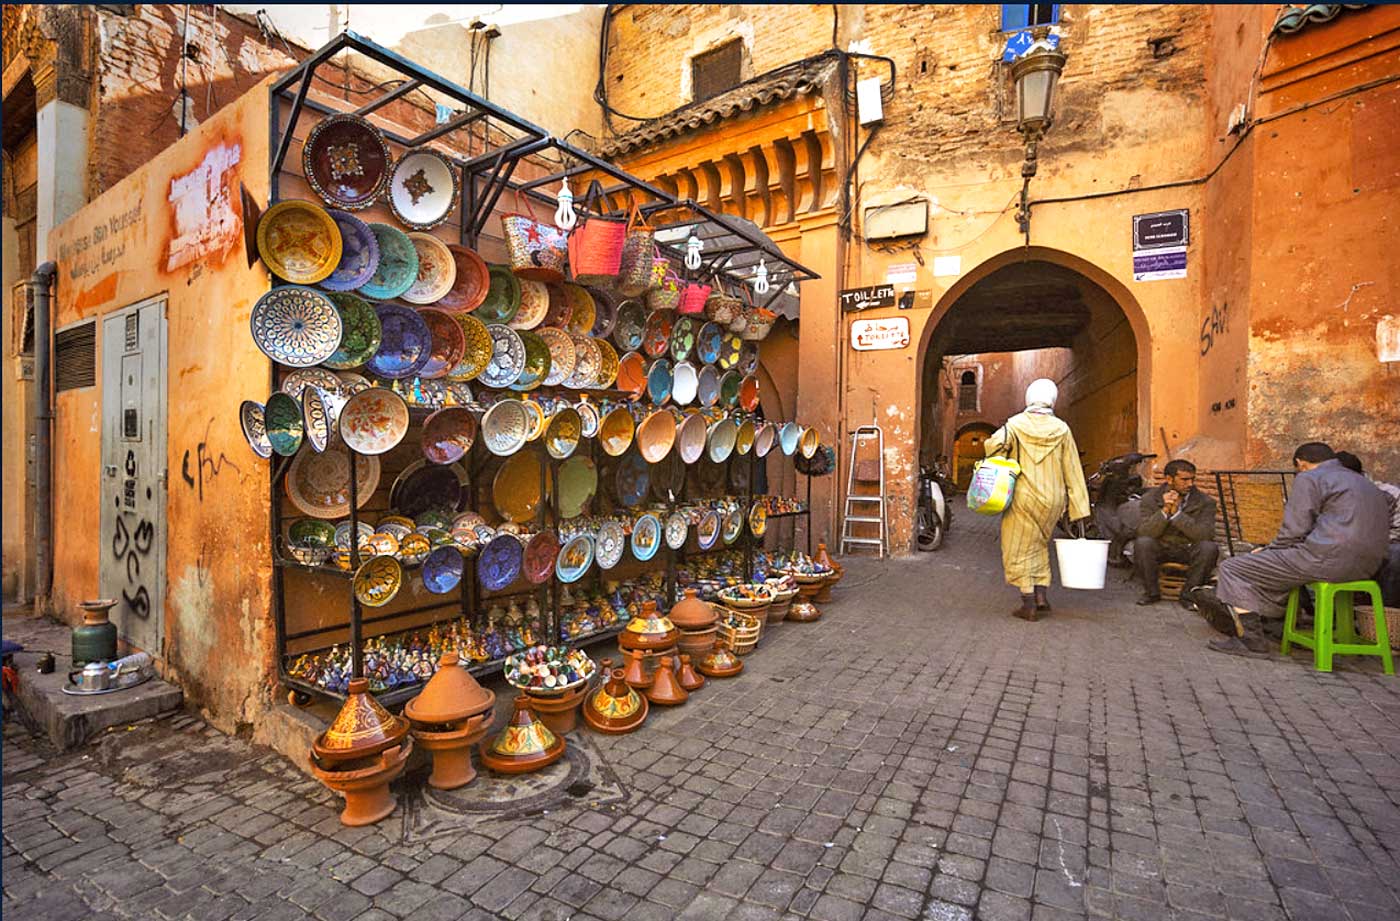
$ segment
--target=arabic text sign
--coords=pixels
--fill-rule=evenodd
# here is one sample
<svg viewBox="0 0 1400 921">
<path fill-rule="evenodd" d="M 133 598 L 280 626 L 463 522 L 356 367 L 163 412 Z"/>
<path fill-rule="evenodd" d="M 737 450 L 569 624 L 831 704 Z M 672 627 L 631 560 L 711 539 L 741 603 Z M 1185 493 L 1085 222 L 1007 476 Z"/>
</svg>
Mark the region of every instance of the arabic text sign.
<svg viewBox="0 0 1400 921">
<path fill-rule="evenodd" d="M 851 345 L 857 351 L 901 349 L 910 345 L 910 326 L 907 316 L 853 321 L 851 325 Z"/>
</svg>

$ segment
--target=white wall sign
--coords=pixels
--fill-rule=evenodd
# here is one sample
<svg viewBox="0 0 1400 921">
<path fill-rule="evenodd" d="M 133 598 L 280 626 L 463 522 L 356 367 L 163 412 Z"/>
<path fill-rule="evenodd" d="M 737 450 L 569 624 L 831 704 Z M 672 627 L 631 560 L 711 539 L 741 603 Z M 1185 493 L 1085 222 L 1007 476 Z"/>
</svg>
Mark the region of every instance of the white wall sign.
<svg viewBox="0 0 1400 921">
<path fill-rule="evenodd" d="M 917 281 L 917 263 L 902 263 L 888 266 L 886 270 L 885 282 L 890 285 L 913 284 Z"/>
<path fill-rule="evenodd" d="M 962 275 L 960 255 L 934 256 L 933 273 L 935 277 L 953 277 Z"/>
<path fill-rule="evenodd" d="M 890 350 L 906 348 L 910 343 L 910 325 L 907 317 L 895 317 L 890 318 L 854 320 L 851 325 L 851 346 L 858 351 L 877 350 Z"/>
</svg>

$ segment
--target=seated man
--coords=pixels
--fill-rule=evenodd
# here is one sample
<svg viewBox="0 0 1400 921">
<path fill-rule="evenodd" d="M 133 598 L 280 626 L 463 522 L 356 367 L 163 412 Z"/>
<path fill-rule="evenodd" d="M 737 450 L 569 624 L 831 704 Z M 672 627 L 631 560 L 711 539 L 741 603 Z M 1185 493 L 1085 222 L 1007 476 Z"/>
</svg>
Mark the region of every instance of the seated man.
<svg viewBox="0 0 1400 921">
<path fill-rule="evenodd" d="M 1393 484 L 1371 480 L 1387 499 L 1389 519 L 1388 550 L 1386 558 L 1375 578 L 1381 588 L 1384 604 L 1389 607 L 1400 606 L 1400 488 Z M 1350 452 L 1339 451 L 1336 458 L 1346 467 L 1359 474 L 1365 474 L 1361 460 Z"/>
<path fill-rule="evenodd" d="M 1283 522 L 1273 542 L 1248 554 L 1232 557 L 1220 565 L 1217 589 L 1205 587 L 1194 589 L 1192 597 L 1212 624 L 1227 636 L 1210 642 L 1212 650 L 1235 655 L 1268 656 L 1268 641 L 1263 635 L 1261 618 L 1283 618 L 1289 592 L 1312 581 L 1341 582 L 1372 578 L 1385 557 L 1389 524 L 1388 505 L 1380 491 L 1364 477 L 1344 467 L 1327 444 L 1314 442 L 1301 445 L 1293 455 L 1294 468 L 1299 471 L 1285 505 Z"/>
<path fill-rule="evenodd" d="M 1214 540 L 1217 509 L 1215 499 L 1195 488 L 1196 468 L 1190 461 L 1179 459 L 1168 462 L 1164 468 L 1164 483 L 1144 493 L 1139 504 L 1140 518 L 1133 546 L 1134 565 L 1143 586 L 1139 606 L 1160 602 L 1158 568 L 1160 562 L 1184 563 L 1189 566 L 1180 598 L 1181 605 L 1191 608 L 1188 592 L 1210 579 L 1220 552 Z"/>
</svg>

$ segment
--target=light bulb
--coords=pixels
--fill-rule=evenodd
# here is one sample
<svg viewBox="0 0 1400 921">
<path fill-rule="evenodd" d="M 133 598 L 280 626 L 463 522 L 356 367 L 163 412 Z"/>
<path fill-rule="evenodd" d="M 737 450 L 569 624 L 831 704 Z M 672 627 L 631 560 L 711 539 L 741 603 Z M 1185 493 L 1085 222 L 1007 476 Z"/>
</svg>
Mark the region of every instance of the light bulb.
<svg viewBox="0 0 1400 921">
<path fill-rule="evenodd" d="M 684 262 L 685 266 L 692 271 L 698 270 L 702 264 L 700 253 L 703 247 L 703 242 L 696 236 L 692 234 L 687 241 L 686 247 L 687 251 Z"/>
<path fill-rule="evenodd" d="M 574 197 L 569 185 L 567 177 L 562 180 L 561 188 L 558 194 L 558 206 L 554 216 L 555 224 L 559 229 L 567 232 L 575 226 L 577 219 L 573 206 Z"/>
<path fill-rule="evenodd" d="M 761 295 L 769 293 L 770 285 L 768 279 L 768 271 L 765 260 L 761 257 L 756 270 L 753 284 L 754 292 Z"/>
</svg>

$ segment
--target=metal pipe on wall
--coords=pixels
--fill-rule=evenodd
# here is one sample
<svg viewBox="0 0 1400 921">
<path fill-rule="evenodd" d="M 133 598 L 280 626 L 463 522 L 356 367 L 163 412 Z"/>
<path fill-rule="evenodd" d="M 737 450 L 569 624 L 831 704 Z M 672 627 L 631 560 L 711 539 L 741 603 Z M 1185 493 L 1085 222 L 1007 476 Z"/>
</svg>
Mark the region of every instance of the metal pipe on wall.
<svg viewBox="0 0 1400 921">
<path fill-rule="evenodd" d="M 35 482 L 34 505 L 35 573 L 33 597 L 38 608 L 48 601 L 52 583 L 52 522 L 51 483 L 52 423 L 53 415 L 51 395 L 51 290 L 57 269 L 55 262 L 47 261 L 37 267 L 29 283 L 34 303 L 34 388 L 33 417 L 35 440 Z"/>
</svg>

